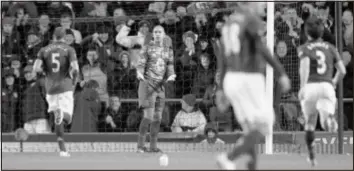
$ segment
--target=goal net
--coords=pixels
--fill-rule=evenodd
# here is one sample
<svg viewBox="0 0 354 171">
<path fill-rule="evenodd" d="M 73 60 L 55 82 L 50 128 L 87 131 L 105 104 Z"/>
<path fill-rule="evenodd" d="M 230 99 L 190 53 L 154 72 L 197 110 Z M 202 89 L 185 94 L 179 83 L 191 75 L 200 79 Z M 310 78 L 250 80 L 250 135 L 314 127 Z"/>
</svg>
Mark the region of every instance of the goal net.
<svg viewBox="0 0 354 171">
<path fill-rule="evenodd" d="M 232 146 L 235 141 L 232 131 L 241 132 L 240 128 L 237 124 L 231 111 L 227 114 L 215 114 L 214 89 L 216 61 L 212 46 L 214 40 L 220 36 L 218 30 L 224 21 L 224 17 L 232 12 L 234 3 L 204 2 L 54 2 L 47 3 L 35 2 L 16 3 L 2 2 L 3 22 L 2 33 L 2 70 L 4 83 L 2 87 L 9 91 L 5 93 L 7 100 L 1 105 L 8 115 L 2 119 L 2 132 L 12 132 L 15 128 L 29 126 L 34 117 L 46 118 L 45 100 L 39 90 L 27 85 L 35 85 L 41 87 L 40 81 L 42 77 L 35 78 L 29 74 L 38 50 L 52 41 L 52 29 L 58 26 L 68 27 L 66 41 L 76 49 L 82 75 L 82 81 L 78 83 L 75 98 L 75 107 L 73 124 L 68 128 L 72 133 L 89 132 L 130 132 L 118 135 L 122 138 L 119 145 L 113 145 L 112 149 L 119 148 L 132 150 L 135 146 L 136 135 L 142 115 L 137 103 L 138 82 L 136 78 L 136 72 L 130 66 L 130 50 L 134 44 L 139 43 L 139 36 L 146 35 L 147 40 L 152 36 L 144 30 L 151 30 L 156 25 L 162 25 L 171 40 L 175 61 L 176 81 L 165 85 L 166 98 L 162 121 L 161 131 L 168 133 L 161 134 L 162 141 L 167 141 L 166 149 L 170 147 L 171 142 L 176 142 L 173 147 L 177 151 L 182 149 L 195 150 L 195 146 L 185 146 L 180 142 L 198 144 L 204 139 L 186 126 L 185 133 L 171 133 L 171 126 L 174 122 L 176 114 L 181 110 L 181 98 L 188 94 L 194 94 L 197 100 L 187 101 L 198 105 L 204 115 L 206 122 L 213 128 L 217 128 L 223 141 Z M 296 99 L 299 86 L 299 80 L 297 72 L 298 62 L 296 55 L 296 47 L 301 43 L 301 17 L 305 8 L 302 2 L 286 3 L 268 2 L 267 11 L 265 18 L 265 42 L 274 54 L 283 64 L 292 81 L 293 89 L 289 94 L 281 94 L 275 84 L 272 69 L 267 68 L 267 93 L 276 110 L 276 124 L 273 131 L 288 131 L 285 136 L 290 132 L 301 130 L 301 116 L 299 107 Z M 92 133 L 79 138 L 69 134 L 68 142 L 77 140 L 89 142 L 90 136 L 98 138 Z M 266 145 L 267 153 L 271 154 L 275 143 L 272 136 L 266 139 Z M 14 84 L 22 88 L 17 91 L 10 91 L 11 83 L 10 76 L 14 77 Z M 117 115 L 106 109 L 110 107 L 117 107 L 121 110 Z M 102 135 L 105 142 L 110 141 L 117 142 L 108 135 Z M 44 130 L 50 132 L 50 125 L 45 122 L 42 126 Z M 284 144 L 293 144 L 291 136 Z M 32 127 L 27 131 L 39 131 Z M 8 31 L 13 27 L 15 31 Z M 37 110 L 33 110 L 35 105 Z"/>
</svg>

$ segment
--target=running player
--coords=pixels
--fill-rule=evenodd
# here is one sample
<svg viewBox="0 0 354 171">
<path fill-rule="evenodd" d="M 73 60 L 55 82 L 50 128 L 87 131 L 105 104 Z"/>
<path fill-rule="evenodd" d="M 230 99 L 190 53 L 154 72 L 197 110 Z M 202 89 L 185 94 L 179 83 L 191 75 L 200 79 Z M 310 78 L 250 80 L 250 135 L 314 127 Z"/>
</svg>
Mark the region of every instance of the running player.
<svg viewBox="0 0 354 171">
<path fill-rule="evenodd" d="M 38 57 L 35 62 L 34 67 L 34 72 L 41 72 L 43 65 L 43 70 L 46 76 L 45 82 L 46 92 L 46 99 L 48 103 L 48 112 L 54 113 L 55 130 L 60 151 L 60 156 L 67 157 L 71 156 L 66 150 L 63 137 L 64 129 L 64 124 L 70 124 L 72 118 L 74 102 L 73 94 L 74 88 L 74 82 L 79 72 L 79 68 L 76 56 L 76 53 L 74 49 L 66 44 L 64 38 L 66 33 L 64 28 L 59 27 L 54 30 L 54 42 L 43 48 L 38 52 Z"/>
<path fill-rule="evenodd" d="M 265 10 L 262 7 L 263 4 L 258 2 L 244 2 L 229 18 L 222 29 L 221 45 L 223 50 L 223 54 L 218 64 L 218 68 L 221 72 L 220 89 L 217 94 L 217 104 L 220 110 L 225 109 L 223 105 L 228 104 L 221 100 L 224 94 L 232 106 L 235 112 L 237 120 L 241 125 L 244 132 L 244 137 L 240 138 L 237 147 L 228 153 L 223 153 L 217 157 L 217 163 L 221 169 L 230 170 L 235 170 L 236 168 L 234 161 L 243 155 L 249 155 L 252 159 L 248 164 L 248 169 L 252 170 L 256 169 L 257 158 L 255 148 L 256 143 L 261 136 L 266 136 L 273 127 L 274 115 L 272 105 L 267 103 L 265 84 L 265 78 L 264 74 L 267 62 L 280 74 L 279 81 L 284 92 L 290 90 L 290 81 L 284 71 L 278 60 L 274 59 L 267 48 L 262 42 L 259 32 L 262 28 L 262 22 L 258 14 L 259 10 Z"/>
<path fill-rule="evenodd" d="M 315 137 L 314 132 L 316 127 L 318 112 L 320 115 L 320 122 L 323 129 L 334 133 L 338 127 L 336 119 L 334 115 L 336 103 L 335 86 L 344 76 L 346 73 L 345 67 L 337 50 L 334 46 L 327 42 L 321 40 L 324 31 L 324 27 L 321 21 L 316 17 L 310 17 L 305 24 L 305 30 L 309 41 L 298 48 L 298 55 L 300 59 L 300 66 L 299 70 L 300 78 L 300 85 L 299 98 L 305 119 L 305 130 L 306 134 L 305 139 L 307 144 L 309 155 L 308 159 L 313 166 L 316 164 L 313 144 Z M 335 65 L 337 72 L 333 79 L 332 78 Z"/>
</svg>

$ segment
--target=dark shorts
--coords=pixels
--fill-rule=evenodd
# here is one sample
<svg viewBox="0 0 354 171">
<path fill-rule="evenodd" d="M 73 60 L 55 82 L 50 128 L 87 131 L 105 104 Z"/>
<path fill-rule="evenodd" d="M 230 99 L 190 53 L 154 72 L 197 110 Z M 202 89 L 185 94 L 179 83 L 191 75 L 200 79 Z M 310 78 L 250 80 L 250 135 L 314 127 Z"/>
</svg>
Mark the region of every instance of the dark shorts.
<svg viewBox="0 0 354 171">
<path fill-rule="evenodd" d="M 145 108 L 144 109 L 144 117 L 146 117 L 152 119 L 152 120 L 161 119 L 162 113 L 164 107 L 165 101 L 165 92 L 163 86 L 157 87 L 155 88 L 151 86 L 147 83 L 140 80 L 138 92 L 139 100 L 139 107 Z"/>
</svg>

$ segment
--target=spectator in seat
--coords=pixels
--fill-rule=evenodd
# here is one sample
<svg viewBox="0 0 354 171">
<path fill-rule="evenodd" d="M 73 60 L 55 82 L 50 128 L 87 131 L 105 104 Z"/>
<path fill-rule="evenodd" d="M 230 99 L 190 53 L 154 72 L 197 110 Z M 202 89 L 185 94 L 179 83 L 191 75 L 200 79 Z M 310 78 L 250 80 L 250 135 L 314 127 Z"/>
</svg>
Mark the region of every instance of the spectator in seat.
<svg viewBox="0 0 354 171">
<path fill-rule="evenodd" d="M 162 15 L 164 12 L 166 8 L 166 2 L 152 2 L 154 3 L 150 3 L 148 9 L 148 11 L 154 14 L 158 15 Z"/>
<path fill-rule="evenodd" d="M 15 17 L 16 17 L 15 24 L 17 30 L 20 34 L 21 38 L 21 44 L 24 44 L 24 40 L 26 39 L 27 33 L 31 28 L 31 26 L 29 22 L 28 23 L 29 17 L 28 12 L 26 11 L 24 7 L 19 7 L 17 9 Z"/>
<path fill-rule="evenodd" d="M 50 18 L 55 18 L 57 19 L 61 17 L 63 13 L 64 14 L 68 14 L 70 17 L 74 16 L 74 11 L 72 11 L 72 7 L 70 2 L 57 2 L 54 1 L 50 2 L 47 9 L 49 14 Z"/>
<path fill-rule="evenodd" d="M 19 98 L 18 90 L 14 84 L 15 82 L 15 76 L 13 72 L 13 69 L 8 69 L 3 72 L 3 75 L 5 79 L 5 83 L 1 90 L 2 95 L 1 98 L 1 127 L 2 132 L 10 132 L 14 131 L 17 125 L 18 117 L 15 116 L 18 112 L 17 110 Z"/>
<path fill-rule="evenodd" d="M 286 8 L 285 11 L 285 18 L 284 16 L 285 21 L 289 28 L 289 36 L 293 39 L 293 43 L 295 47 L 296 46 L 299 45 L 300 31 L 302 23 L 303 25 L 303 21 L 297 14 L 297 12 L 295 8 Z"/>
<path fill-rule="evenodd" d="M 176 82 L 176 94 L 179 95 L 189 94 L 192 93 L 194 75 L 195 73 L 195 69 L 197 65 L 196 60 L 197 62 L 195 43 L 197 38 L 195 33 L 189 31 L 184 34 L 183 35 L 183 40 L 184 44 L 181 48 L 177 50 L 176 55 L 177 56 L 176 63 L 176 71 L 177 75 Z"/>
<path fill-rule="evenodd" d="M 88 80 L 94 80 L 98 82 L 99 87 L 97 91 L 99 95 L 99 97 L 104 106 L 107 107 L 109 99 L 107 89 L 107 76 L 103 69 L 102 70 L 101 65 L 99 62 L 99 57 L 98 53 L 94 47 L 90 47 L 86 55 L 86 57 L 88 64 L 87 64 L 83 66 L 81 72 L 82 70 L 83 79 L 80 84 L 82 88 Z"/>
<path fill-rule="evenodd" d="M 136 78 L 136 70 L 132 68 L 131 67 L 129 54 L 127 51 L 123 51 L 119 56 L 119 63 L 118 67 L 109 74 L 108 75 L 108 91 L 110 91 L 110 94 L 117 94 L 119 97 L 124 98 L 136 98 L 138 97 L 137 93 L 138 81 Z"/>
<path fill-rule="evenodd" d="M 85 1 L 87 2 L 83 2 L 83 7 L 80 14 L 80 17 L 94 17 L 95 15 L 95 11 L 94 13 L 95 8 L 94 4 L 97 2 L 93 2 L 87 1 L 89 2 Z"/>
<path fill-rule="evenodd" d="M 197 28 L 196 24 L 194 20 L 195 20 L 193 16 L 187 16 L 187 10 L 184 6 L 180 6 L 178 7 L 177 8 L 177 15 L 179 16 L 180 20 L 181 30 L 183 33 L 188 31 L 190 30 L 194 32 L 197 32 Z M 179 43 L 177 47 L 180 45 Z"/>
<path fill-rule="evenodd" d="M 5 55 L 11 55 L 9 56 L 10 58 L 12 54 L 15 54 L 20 55 L 21 50 L 24 44 L 21 44 L 21 38 L 20 34 L 17 30 L 14 24 L 15 24 L 15 19 L 10 17 L 6 17 L 2 19 L 2 38 L 4 38 L 4 40 L 2 40 L 1 53 Z"/>
<path fill-rule="evenodd" d="M 172 42 L 176 42 L 173 44 L 176 45 L 172 48 L 175 49 L 180 46 L 178 46 L 182 41 L 182 37 L 179 36 L 182 35 L 184 33 L 180 24 L 180 18 L 177 17 L 175 11 L 171 9 L 168 9 L 164 14 L 164 15 L 159 18 L 159 24 L 164 27 L 167 36 L 168 34 L 172 40 Z"/>
<path fill-rule="evenodd" d="M 195 17 L 195 21 L 198 32 L 199 33 L 206 33 L 204 34 L 208 33 L 208 28 L 210 28 L 208 21 L 208 18 L 205 13 L 198 13 L 200 14 L 196 14 Z"/>
<path fill-rule="evenodd" d="M 130 112 L 129 113 L 127 120 L 127 130 L 125 131 L 130 132 L 137 132 L 139 130 L 139 126 L 142 119 L 143 113 L 142 109 L 140 108 L 136 109 L 138 110 L 133 110 Z"/>
<path fill-rule="evenodd" d="M 21 79 L 22 79 L 22 70 L 21 65 L 22 67 L 21 61 L 19 56 L 15 55 L 13 55 L 12 59 L 11 57 L 11 61 L 10 65 L 12 66 L 10 66 L 13 71 L 13 73 L 15 77 L 15 83 L 19 84 L 17 83 L 19 83 L 18 80 Z"/>
<path fill-rule="evenodd" d="M 36 25 L 34 29 L 38 30 L 39 36 L 42 41 L 42 45 L 45 46 L 47 46 L 50 42 L 51 39 L 52 41 L 52 36 L 54 27 L 51 25 L 49 16 L 46 14 L 41 14 L 38 20 L 38 25 Z"/>
<path fill-rule="evenodd" d="M 189 94 L 183 96 L 181 104 L 182 104 L 182 108 L 177 114 L 175 117 L 171 127 L 173 133 L 174 132 L 192 132 L 203 133 L 207 121 L 203 113 L 196 107 L 195 108 L 196 103 L 196 99 L 195 95 L 191 94 Z"/>
<path fill-rule="evenodd" d="M 98 27 L 95 33 L 84 38 L 81 43 L 82 46 L 88 45 L 91 46 L 95 46 L 95 47 L 97 50 L 100 57 L 98 60 L 104 67 L 107 66 L 108 60 L 112 55 L 113 51 L 113 40 L 110 35 L 111 34 L 111 30 L 109 28 L 104 25 Z"/>
<path fill-rule="evenodd" d="M 98 38 L 96 42 L 98 46 L 99 53 L 101 58 L 101 62 L 104 63 L 105 66 L 107 66 L 108 59 L 111 58 L 114 52 L 114 46 L 113 48 L 114 39 L 112 35 L 112 30 L 108 27 L 104 25 L 102 26 L 100 26 L 97 31 L 98 33 Z"/>
<path fill-rule="evenodd" d="M 113 17 L 127 16 L 126 15 L 126 14 L 123 8 L 118 8 L 114 9 L 113 13 Z"/>
<path fill-rule="evenodd" d="M 198 56 L 203 53 L 205 53 L 209 55 L 212 55 L 213 53 L 213 49 L 211 45 L 210 46 L 208 38 L 204 35 L 201 35 L 198 42 L 197 47 L 196 46 Z M 213 58 L 211 61 L 215 61 Z"/>
<path fill-rule="evenodd" d="M 120 30 L 117 30 L 116 43 L 120 45 L 125 48 L 130 49 L 131 54 L 136 53 L 140 53 L 140 51 L 137 51 L 131 50 L 134 46 L 139 46 L 143 47 L 146 44 L 152 40 L 152 36 L 150 32 L 151 23 L 145 20 L 140 21 L 138 24 L 138 31 L 137 35 L 129 36 L 131 29 L 132 25 L 136 22 L 132 20 L 128 20 L 127 24 L 123 23 L 117 26 Z M 135 58 L 131 58 L 130 61 L 133 68 L 135 68 L 139 60 Z M 131 55 L 131 57 L 134 57 L 139 55 Z"/>
<path fill-rule="evenodd" d="M 93 80 L 88 80 L 84 85 L 82 91 L 75 94 L 74 100 L 75 100 L 74 114 L 73 117 L 70 131 L 73 132 L 96 132 L 98 131 L 97 127 L 98 117 L 101 111 L 101 107 L 100 100 L 98 93 L 99 85 L 97 81 Z"/>
<path fill-rule="evenodd" d="M 60 24 L 63 28 L 67 29 L 71 29 L 72 33 L 73 32 L 75 39 L 75 43 L 80 44 L 82 40 L 82 36 L 80 31 L 74 29 L 72 25 L 73 25 L 72 20 L 72 16 L 68 13 L 62 13 L 62 15 L 60 17 Z"/>
<path fill-rule="evenodd" d="M 120 97 L 114 95 L 110 97 L 110 102 L 109 106 L 104 113 L 100 116 L 98 125 L 99 131 L 100 132 L 124 132 L 126 128 L 126 122 L 128 114 L 128 112 L 124 110 L 125 109 L 121 107 Z"/>
<path fill-rule="evenodd" d="M 28 32 L 26 47 L 26 55 L 28 60 L 35 60 L 40 49 L 44 46 L 40 37 L 39 38 L 39 34 L 38 30 L 33 29 Z"/>
<path fill-rule="evenodd" d="M 84 17 L 107 17 L 108 15 L 108 13 L 107 8 L 109 3 L 105 2 L 84 2 L 84 7 L 81 13 L 81 16 Z"/>
<path fill-rule="evenodd" d="M 11 5 L 9 7 L 7 13 L 10 16 L 15 16 L 18 10 L 19 9 L 23 9 L 27 11 L 28 15 L 30 18 L 34 18 L 38 17 L 38 13 L 37 8 L 34 2 L 27 1 L 23 2 L 15 2 L 13 1 Z"/>
<path fill-rule="evenodd" d="M 66 29 L 66 34 L 64 39 L 65 39 L 66 44 L 67 44 L 74 48 L 76 52 L 78 61 L 79 61 L 79 66 L 83 66 L 84 65 L 84 61 L 83 57 L 81 53 L 82 53 L 82 49 L 81 45 L 76 43 L 75 41 L 75 37 L 74 34 L 71 29 Z"/>
<path fill-rule="evenodd" d="M 194 94 L 199 98 L 203 97 L 207 87 L 213 83 L 214 81 L 215 70 L 213 68 L 211 64 L 211 60 L 209 55 L 205 53 L 202 53 L 199 58 L 200 62 L 198 63 L 200 63 L 197 68 L 196 75 L 194 78 L 193 89 L 193 94 Z"/>
<path fill-rule="evenodd" d="M 216 125 L 213 123 L 208 123 L 205 128 L 204 135 L 205 135 L 205 139 L 202 141 L 200 142 L 203 144 L 214 145 L 221 144 L 225 144 L 225 142 L 219 138 L 218 137 L 218 130 L 217 125 Z"/>
<path fill-rule="evenodd" d="M 21 96 L 21 102 L 22 116 L 24 124 L 24 128 L 28 133 L 33 134 L 37 134 L 50 133 L 51 131 L 50 126 L 48 121 L 47 108 L 45 94 L 44 78 L 38 78 L 35 73 L 32 72 L 34 66 L 30 65 L 27 65 L 24 70 L 27 83 L 23 93 Z"/>
<path fill-rule="evenodd" d="M 295 54 L 296 50 L 294 46 L 292 46 L 291 40 L 287 40 L 279 39 L 277 43 L 276 41 L 275 54 L 283 66 L 284 66 L 286 73 L 290 74 L 291 72 L 292 76 L 291 83 L 293 85 L 299 85 L 299 79 L 298 72 L 293 73 L 295 72 L 292 71 L 297 71 L 299 67 L 299 62 L 297 54 L 296 53 Z M 291 91 L 298 91 L 297 88 L 299 86 L 294 86 L 294 89 Z"/>
<path fill-rule="evenodd" d="M 136 21 L 126 18 L 128 17 L 120 16 L 122 17 L 117 17 L 115 20 L 117 26 L 116 27 L 117 34 L 115 39 L 117 44 L 118 44 L 126 48 L 131 48 L 135 45 L 138 45 L 143 46 L 152 39 L 151 35 L 149 31 L 150 31 L 151 23 L 146 20 L 143 20 L 138 23 L 138 31 L 137 35 L 128 36 L 131 32 L 132 27 L 135 22 Z"/>
<path fill-rule="evenodd" d="M 348 10 L 345 10 L 343 13 L 342 19 L 343 17 L 344 31 L 343 37 L 344 39 L 344 43 L 347 47 L 348 46 L 350 41 L 353 41 L 353 36 L 352 38 L 353 32 L 353 15 L 352 11 Z"/>
</svg>

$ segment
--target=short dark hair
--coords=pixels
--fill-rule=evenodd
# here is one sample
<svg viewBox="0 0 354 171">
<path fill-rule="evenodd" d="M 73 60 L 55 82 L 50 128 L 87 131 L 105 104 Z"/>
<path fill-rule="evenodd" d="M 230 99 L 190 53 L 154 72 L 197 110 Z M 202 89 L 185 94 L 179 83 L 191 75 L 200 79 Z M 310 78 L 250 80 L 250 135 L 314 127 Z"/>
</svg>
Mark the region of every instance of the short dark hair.
<svg viewBox="0 0 354 171">
<path fill-rule="evenodd" d="M 73 17 L 68 13 L 65 13 L 61 14 L 60 18 L 67 18 L 67 17 L 71 19 Z"/>
<path fill-rule="evenodd" d="M 320 19 L 316 16 L 312 16 L 308 18 L 305 23 L 305 30 L 306 34 L 310 36 L 310 37 L 314 39 L 318 39 L 322 37 L 324 32 L 324 26 L 322 20 Z"/>
<path fill-rule="evenodd" d="M 57 27 L 54 31 L 54 35 L 57 40 L 63 39 L 64 38 L 66 34 L 66 30 L 62 27 Z"/>
</svg>

